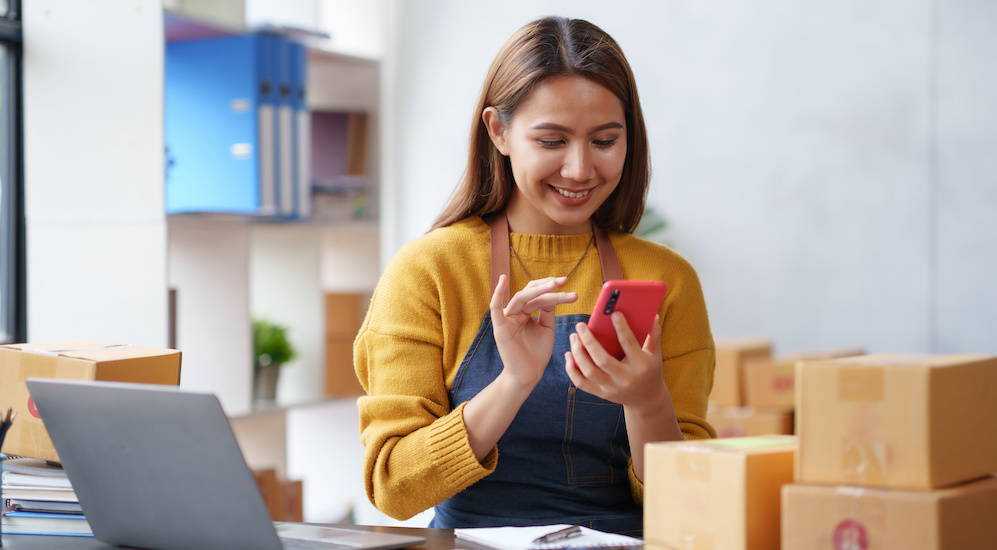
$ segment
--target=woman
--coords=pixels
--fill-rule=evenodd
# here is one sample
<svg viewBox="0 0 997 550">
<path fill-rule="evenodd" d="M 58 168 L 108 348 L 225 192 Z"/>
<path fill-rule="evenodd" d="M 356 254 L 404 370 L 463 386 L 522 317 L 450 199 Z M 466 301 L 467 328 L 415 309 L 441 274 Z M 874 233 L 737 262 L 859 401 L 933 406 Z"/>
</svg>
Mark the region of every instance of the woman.
<svg viewBox="0 0 997 550">
<path fill-rule="evenodd" d="M 643 211 L 649 176 L 647 139 L 633 75 L 615 40 L 587 21 L 550 17 L 525 25 L 503 46 L 487 74 L 472 132 L 467 171 L 451 201 L 428 234 L 406 245 L 385 269 L 354 347 L 355 369 L 368 395 L 359 400 L 367 493 L 375 507 L 396 518 L 406 518 L 435 505 L 433 528 L 568 523 L 634 535 L 641 535 L 645 442 L 716 437 L 704 416 L 713 376 L 714 349 L 702 292 L 694 268 L 667 247 L 632 236 Z M 651 334 L 639 343 L 621 316 L 613 319 L 626 355 L 618 361 L 606 353 L 584 327 L 604 279 L 661 279 L 669 289 Z"/>
</svg>

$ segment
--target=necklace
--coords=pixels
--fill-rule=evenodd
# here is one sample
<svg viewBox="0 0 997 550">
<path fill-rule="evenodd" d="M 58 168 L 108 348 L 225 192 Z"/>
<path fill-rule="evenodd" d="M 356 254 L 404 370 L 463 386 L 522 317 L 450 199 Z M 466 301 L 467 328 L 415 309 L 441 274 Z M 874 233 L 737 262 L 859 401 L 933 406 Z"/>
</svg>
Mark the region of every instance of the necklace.
<svg viewBox="0 0 997 550">
<path fill-rule="evenodd" d="M 593 230 L 593 234 L 582 255 L 571 270 L 565 277 L 566 278 L 570 277 L 579 266 L 582 261 L 586 256 L 594 241 L 595 235 Z M 530 280 L 533 280 L 534 278 L 527 269 L 513 246 L 510 242 L 509 247 L 523 271 L 527 275 Z"/>
</svg>

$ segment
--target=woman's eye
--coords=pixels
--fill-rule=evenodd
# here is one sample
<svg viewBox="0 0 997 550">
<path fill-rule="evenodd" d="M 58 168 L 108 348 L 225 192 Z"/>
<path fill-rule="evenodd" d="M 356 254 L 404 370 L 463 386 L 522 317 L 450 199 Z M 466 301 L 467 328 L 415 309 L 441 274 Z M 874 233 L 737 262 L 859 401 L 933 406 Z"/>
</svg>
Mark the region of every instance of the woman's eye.
<svg viewBox="0 0 997 550">
<path fill-rule="evenodd" d="M 613 146 L 616 142 L 616 138 L 606 140 L 594 140 L 593 142 L 597 147 L 606 148 Z"/>
<path fill-rule="evenodd" d="M 538 139 L 537 141 L 542 147 L 549 148 L 553 148 L 558 146 L 562 144 L 563 142 L 559 140 L 550 140 Z"/>
</svg>

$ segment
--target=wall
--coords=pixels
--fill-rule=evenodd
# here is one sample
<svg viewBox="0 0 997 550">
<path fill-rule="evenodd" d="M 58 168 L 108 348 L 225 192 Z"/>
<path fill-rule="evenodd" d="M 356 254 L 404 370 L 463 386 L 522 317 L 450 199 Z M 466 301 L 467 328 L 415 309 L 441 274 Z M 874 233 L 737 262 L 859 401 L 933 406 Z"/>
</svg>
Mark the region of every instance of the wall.
<svg viewBox="0 0 997 550">
<path fill-rule="evenodd" d="M 163 16 L 159 0 L 77 2 L 68 0 L 34 0 L 23 3 L 25 200 L 26 204 L 28 337 L 32 341 L 90 338 L 164 347 L 168 344 L 168 300 L 166 278 L 166 223 L 163 202 Z"/>
<path fill-rule="evenodd" d="M 295 345 L 297 356 L 281 368 L 277 398 L 278 402 L 291 404 L 318 400 L 323 398 L 325 328 L 324 330 L 324 302 L 321 280 L 322 241 L 320 231 L 311 226 L 302 224 L 254 224 L 251 231 L 252 243 L 249 269 L 250 279 L 249 309 L 253 317 L 262 317 L 288 327 L 288 338 Z"/>
<path fill-rule="evenodd" d="M 997 79 L 985 52 L 994 51 L 997 6 L 972 0 L 903 2 L 899 0 L 791 2 L 787 0 L 698 2 L 690 0 L 597 2 L 512 0 L 496 11 L 491 4 L 421 0 L 391 3 L 385 112 L 394 130 L 385 144 L 382 261 L 429 227 L 462 173 L 473 109 L 485 72 L 498 48 L 515 29 L 539 15 L 558 13 L 592 20 L 618 39 L 633 65 L 650 133 L 653 177 L 649 203 L 670 222 L 664 239 L 698 267 L 716 336 L 766 335 L 774 338 L 778 352 L 858 345 L 873 351 L 997 353 L 997 294 L 989 289 L 988 277 L 997 267 L 997 196 L 992 152 L 997 144 L 997 110 L 992 101 Z"/>
<path fill-rule="evenodd" d="M 181 385 L 184 389 L 215 392 L 229 416 L 248 414 L 252 407 L 252 342 L 250 319 L 250 271 L 252 248 L 252 227 L 245 222 L 207 217 L 186 217 L 176 216 L 169 221 L 169 284 L 176 292 L 176 347 L 184 353 Z"/>
</svg>

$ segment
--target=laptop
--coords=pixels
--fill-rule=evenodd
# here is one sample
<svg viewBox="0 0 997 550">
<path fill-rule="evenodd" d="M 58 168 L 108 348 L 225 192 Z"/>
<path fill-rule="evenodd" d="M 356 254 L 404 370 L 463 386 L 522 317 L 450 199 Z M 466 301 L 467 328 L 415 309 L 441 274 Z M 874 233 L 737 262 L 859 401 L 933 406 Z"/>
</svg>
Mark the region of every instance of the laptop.
<svg viewBox="0 0 997 550">
<path fill-rule="evenodd" d="M 109 544 L 159 550 L 188 550 L 192 548 L 235 548 L 247 550 L 328 549 L 389 550 L 425 543 L 425 538 L 390 533 L 376 533 L 347 527 L 336 528 L 272 522 L 252 473 L 246 463 L 219 401 L 214 394 L 183 391 L 171 386 L 106 382 L 82 382 L 28 378 L 27 386 L 97 540 Z"/>
</svg>

